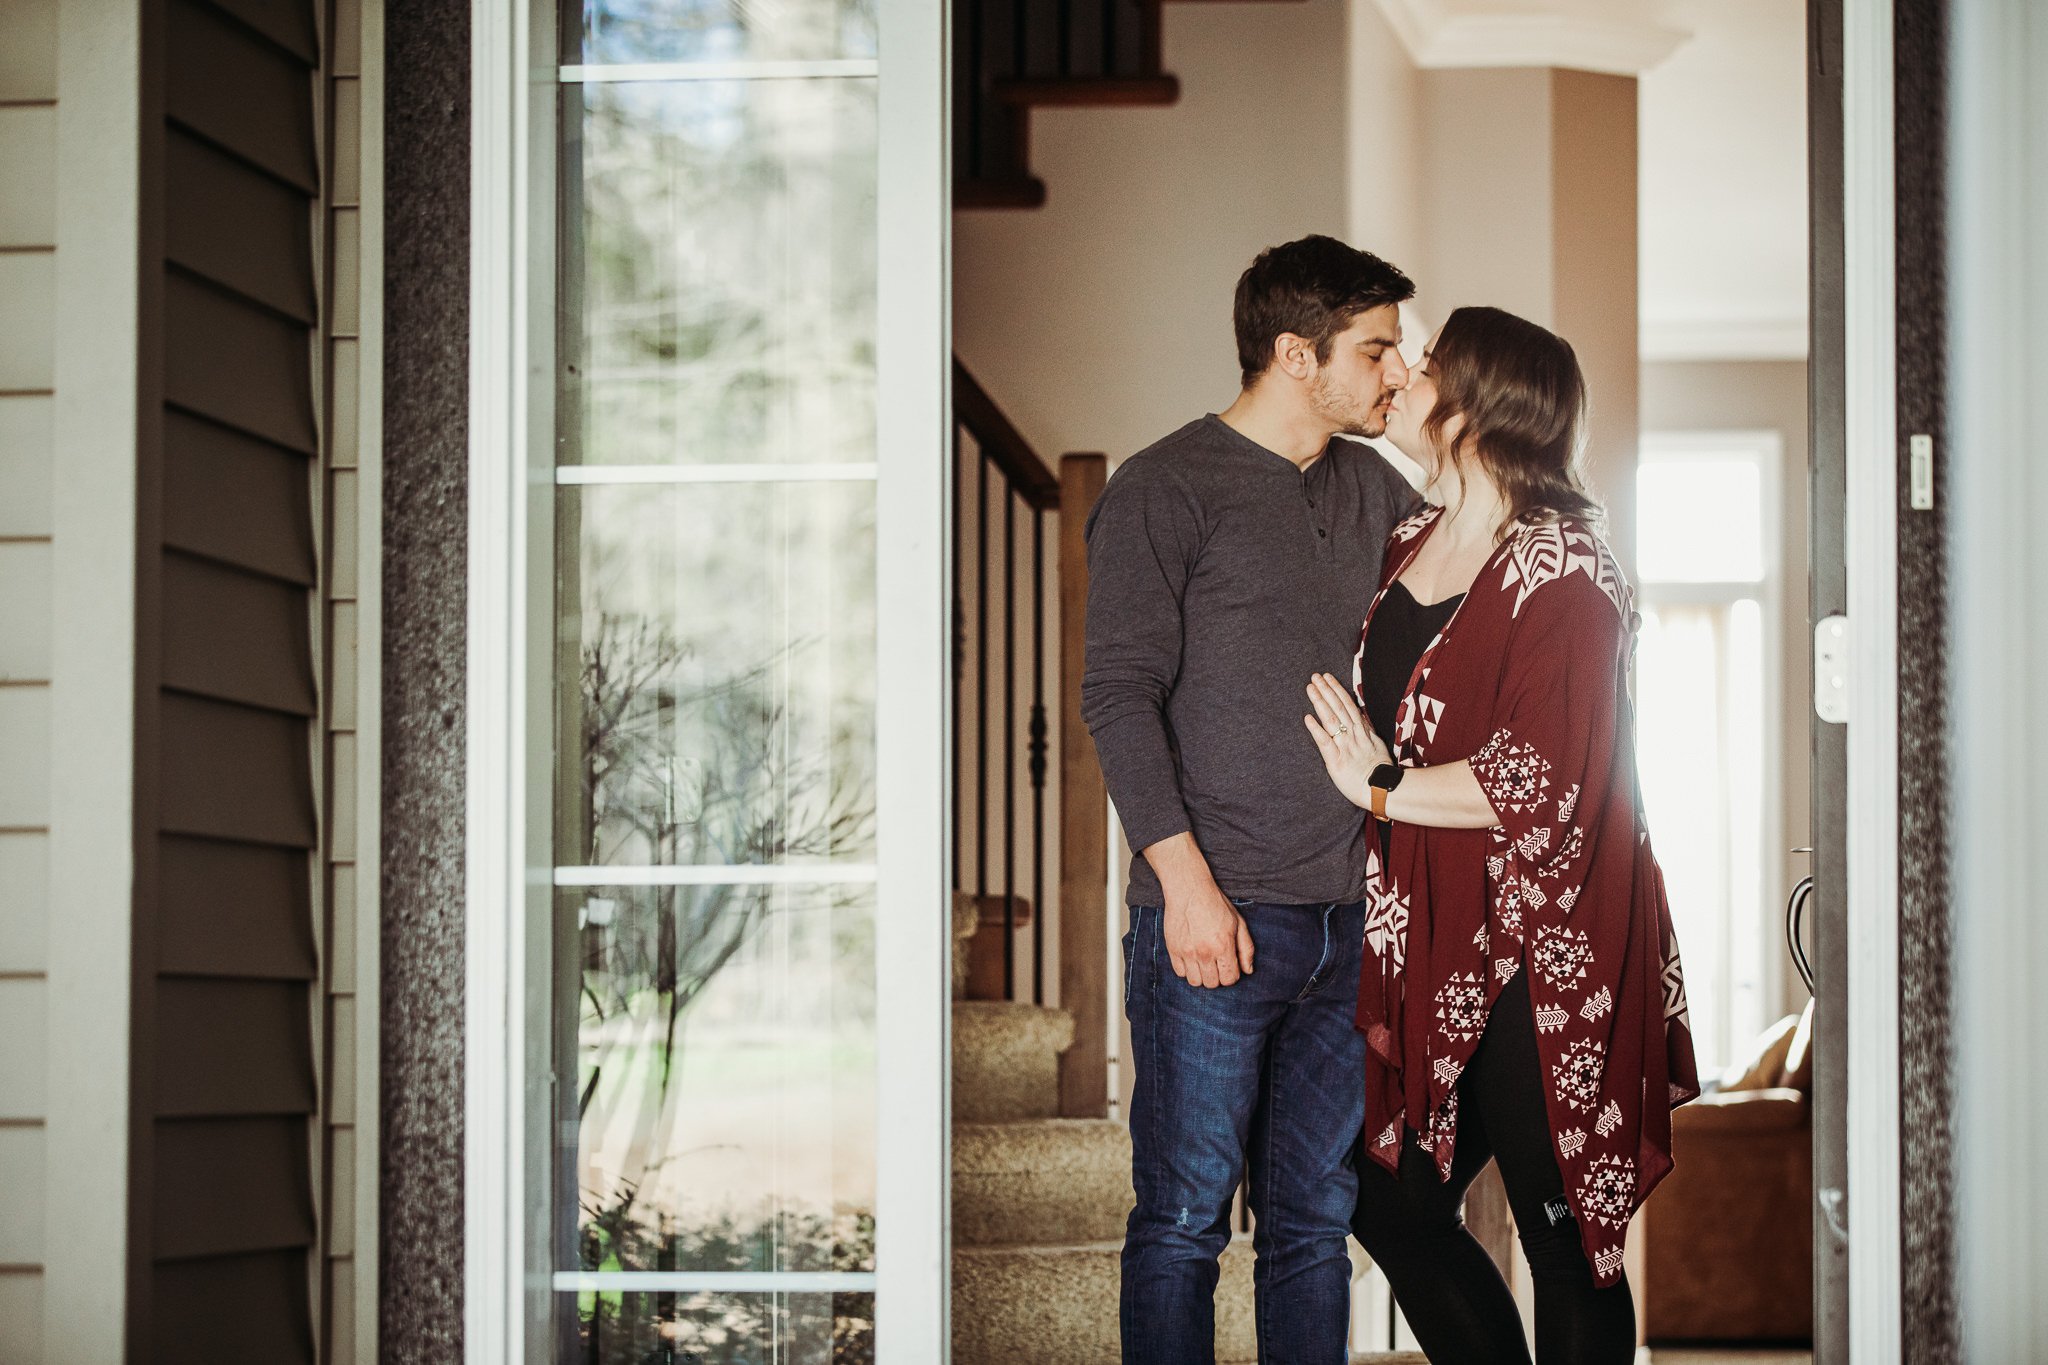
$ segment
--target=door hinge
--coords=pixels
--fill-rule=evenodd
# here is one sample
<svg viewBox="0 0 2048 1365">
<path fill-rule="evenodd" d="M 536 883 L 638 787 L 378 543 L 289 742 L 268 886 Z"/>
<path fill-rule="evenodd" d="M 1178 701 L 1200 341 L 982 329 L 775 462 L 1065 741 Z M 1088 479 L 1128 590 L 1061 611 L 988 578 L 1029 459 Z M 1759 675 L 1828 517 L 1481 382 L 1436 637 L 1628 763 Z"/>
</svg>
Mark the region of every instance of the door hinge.
<svg viewBox="0 0 2048 1365">
<path fill-rule="evenodd" d="M 1819 719 L 1826 723 L 1845 724 L 1849 719 L 1850 622 L 1845 615 L 1835 614 L 1824 618 L 1815 625 L 1813 663 L 1814 710 Z"/>
</svg>

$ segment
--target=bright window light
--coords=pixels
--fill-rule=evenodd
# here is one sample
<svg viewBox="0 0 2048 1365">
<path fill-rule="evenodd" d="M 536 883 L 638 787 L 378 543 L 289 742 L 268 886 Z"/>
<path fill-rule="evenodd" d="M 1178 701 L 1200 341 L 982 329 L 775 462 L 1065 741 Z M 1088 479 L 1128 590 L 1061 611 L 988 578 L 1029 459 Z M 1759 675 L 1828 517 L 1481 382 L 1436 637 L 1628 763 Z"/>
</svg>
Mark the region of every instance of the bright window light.
<svg viewBox="0 0 2048 1365">
<path fill-rule="evenodd" d="M 1757 455 L 1702 453 L 1644 459 L 1638 474 L 1639 572 L 1644 583 L 1761 582 L 1765 577 L 1763 476 Z"/>
<path fill-rule="evenodd" d="M 1719 447 L 1691 438 L 1647 448 L 1639 469 L 1638 552 L 1643 620 L 1636 659 L 1639 762 L 1650 829 L 1665 876 L 1685 965 L 1695 1045 L 1702 1074 L 1711 1074 L 1742 1053 L 1776 1013 L 1768 984 L 1777 938 L 1766 860 L 1777 771 L 1767 707 L 1768 518 L 1765 491 L 1774 447 L 1758 440 Z"/>
</svg>

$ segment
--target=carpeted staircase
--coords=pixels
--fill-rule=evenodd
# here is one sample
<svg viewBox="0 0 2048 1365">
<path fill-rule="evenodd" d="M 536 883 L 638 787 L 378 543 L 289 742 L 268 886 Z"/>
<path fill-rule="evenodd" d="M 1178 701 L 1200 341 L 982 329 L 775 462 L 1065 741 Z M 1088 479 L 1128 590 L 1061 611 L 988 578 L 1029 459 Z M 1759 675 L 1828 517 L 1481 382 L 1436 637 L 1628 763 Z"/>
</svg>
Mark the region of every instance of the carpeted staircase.
<svg viewBox="0 0 2048 1365">
<path fill-rule="evenodd" d="M 1074 1023 L 1064 1011 L 1023 1004 L 956 999 L 953 1006 L 953 1360 L 956 1365 L 1111 1365 L 1118 1359 L 1119 1254 L 1132 1197 L 1129 1132 L 1121 1121 L 1058 1118 L 1058 1057 L 1073 1041 Z M 1225 1253 L 1215 1302 L 1218 1361 L 1255 1362 L 1251 1238 L 1240 1235 Z M 980 916 L 964 897 L 954 914 L 956 998 L 964 975 L 964 946 Z M 1380 1365 L 1423 1364 L 1420 1356 L 1376 1355 L 1355 1358 Z M 1353 1247 L 1357 1270 L 1366 1265 Z"/>
</svg>

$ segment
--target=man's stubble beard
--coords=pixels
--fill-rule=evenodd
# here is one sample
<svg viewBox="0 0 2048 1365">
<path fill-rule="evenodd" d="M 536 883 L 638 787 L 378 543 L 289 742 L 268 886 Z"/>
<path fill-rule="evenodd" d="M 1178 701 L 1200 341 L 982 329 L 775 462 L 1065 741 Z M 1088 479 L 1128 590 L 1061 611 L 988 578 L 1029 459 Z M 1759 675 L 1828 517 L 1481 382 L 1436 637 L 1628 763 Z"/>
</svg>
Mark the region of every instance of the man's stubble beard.
<svg viewBox="0 0 2048 1365">
<path fill-rule="evenodd" d="M 1386 414 L 1379 404 L 1387 396 L 1382 392 L 1372 403 L 1361 408 L 1355 399 L 1341 390 L 1324 375 L 1319 375 L 1312 383 L 1310 395 L 1320 417 L 1333 424 L 1340 434 L 1371 439 L 1382 437 L 1386 430 Z"/>
</svg>

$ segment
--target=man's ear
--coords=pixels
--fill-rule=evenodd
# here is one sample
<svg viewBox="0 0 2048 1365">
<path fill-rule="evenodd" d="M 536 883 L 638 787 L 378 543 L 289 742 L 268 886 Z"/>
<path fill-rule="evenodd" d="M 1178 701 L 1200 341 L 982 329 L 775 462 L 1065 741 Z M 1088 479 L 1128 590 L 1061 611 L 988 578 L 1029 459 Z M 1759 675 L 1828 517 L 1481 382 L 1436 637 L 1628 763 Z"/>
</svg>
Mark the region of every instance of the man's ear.
<svg viewBox="0 0 2048 1365">
<path fill-rule="evenodd" d="M 1313 374 L 1317 363 L 1314 343 L 1307 338 L 1290 332 L 1282 332 L 1273 341 L 1273 366 L 1298 380 L 1306 380 Z"/>
</svg>

